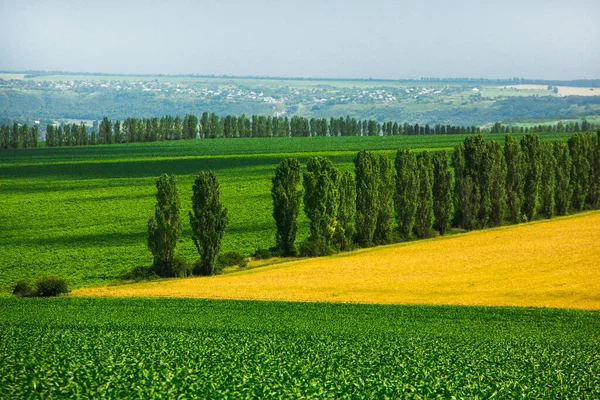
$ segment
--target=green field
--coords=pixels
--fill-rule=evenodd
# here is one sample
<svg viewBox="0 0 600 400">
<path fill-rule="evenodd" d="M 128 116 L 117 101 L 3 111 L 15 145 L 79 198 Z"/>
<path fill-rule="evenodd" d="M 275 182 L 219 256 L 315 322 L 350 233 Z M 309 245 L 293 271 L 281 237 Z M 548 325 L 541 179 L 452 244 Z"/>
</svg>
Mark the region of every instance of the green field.
<svg viewBox="0 0 600 400">
<path fill-rule="evenodd" d="M 0 398 L 54 398 L 58 397 L 111 398 L 219 398 L 223 397 L 246 398 L 563 398 L 591 399 L 600 397 L 600 316 L 599 312 L 549 309 L 460 307 L 393 306 L 190 300 L 120 299 L 22 299 L 0 298 Z"/>
<path fill-rule="evenodd" d="M 187 213 L 191 208 L 191 186 L 200 170 L 214 170 L 220 180 L 223 204 L 229 209 L 230 220 L 223 241 L 223 251 L 237 251 L 248 256 L 259 247 L 266 248 L 274 244 L 275 227 L 271 214 L 270 186 L 275 167 L 285 157 L 298 157 L 303 164 L 312 155 L 328 156 L 341 169 L 352 169 L 355 153 L 362 148 L 389 152 L 391 156 L 400 147 L 419 149 L 449 149 L 464 140 L 464 136 L 445 136 L 276 138 L 197 140 L 70 148 L 40 148 L 0 152 L 0 192 L 3 196 L 0 211 L 0 291 L 6 291 L 20 279 L 32 279 L 50 273 L 65 277 L 73 287 L 88 286 L 115 280 L 134 266 L 151 264 L 152 258 L 146 247 L 146 223 L 154 211 L 156 178 L 162 173 L 177 174 L 179 182 L 184 231 L 176 252 L 183 257 L 194 259 L 198 256 L 192 242 Z M 302 213 L 300 217 L 299 242 L 308 235 L 307 219 Z M 547 135 L 546 140 L 567 136 Z"/>
</svg>

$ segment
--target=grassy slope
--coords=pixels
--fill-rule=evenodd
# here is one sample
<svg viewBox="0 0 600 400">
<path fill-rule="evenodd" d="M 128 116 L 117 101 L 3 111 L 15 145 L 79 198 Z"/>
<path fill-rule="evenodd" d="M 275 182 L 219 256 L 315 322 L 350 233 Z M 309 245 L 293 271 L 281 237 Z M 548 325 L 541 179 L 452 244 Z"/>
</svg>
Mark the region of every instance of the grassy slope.
<svg viewBox="0 0 600 400">
<path fill-rule="evenodd" d="M 597 278 L 597 266 L 600 261 L 600 249 L 597 245 L 597 228 L 600 224 L 600 211 L 550 220 L 486 230 L 341 254 L 335 256 L 294 261 L 220 276 L 153 282 L 85 289 L 75 292 L 76 295 L 101 296 L 195 297 L 200 298 L 245 299 L 411 304 L 502 305 L 600 309 L 600 282 Z"/>
<path fill-rule="evenodd" d="M 600 397 L 600 320 L 598 312 L 566 310 L 467 307 L 423 307 L 187 300 L 181 299 L 20 299 L 0 298 L 0 398 L 56 397 L 113 398 L 155 397 L 180 398 L 200 397 L 205 398 L 435 398 L 596 398 Z"/>
<path fill-rule="evenodd" d="M 191 206 L 191 188 L 195 175 L 201 170 L 211 169 L 216 172 L 221 183 L 222 199 L 229 211 L 230 221 L 224 238 L 223 251 L 234 250 L 248 254 L 258 247 L 270 247 L 274 239 L 274 224 L 271 217 L 270 180 L 276 165 L 285 157 L 296 156 L 304 163 L 308 157 L 319 154 L 330 157 L 338 167 L 350 169 L 355 152 L 363 148 L 393 152 L 396 148 L 407 147 L 418 149 L 449 149 L 463 140 L 464 136 L 382 137 L 229 139 L 70 148 L 43 148 L 0 152 L 0 192 L 3 196 L 0 211 L 0 291 L 6 290 L 20 279 L 31 279 L 50 273 L 65 276 L 74 287 L 88 286 L 116 279 L 119 275 L 137 265 L 151 263 L 151 257 L 146 248 L 146 223 L 153 212 L 156 177 L 162 173 L 178 174 L 185 230 L 177 252 L 184 257 L 195 258 L 195 250 L 191 241 L 187 213 Z M 307 235 L 306 218 L 301 214 L 299 240 Z M 550 140 L 560 136 L 545 136 Z"/>
</svg>

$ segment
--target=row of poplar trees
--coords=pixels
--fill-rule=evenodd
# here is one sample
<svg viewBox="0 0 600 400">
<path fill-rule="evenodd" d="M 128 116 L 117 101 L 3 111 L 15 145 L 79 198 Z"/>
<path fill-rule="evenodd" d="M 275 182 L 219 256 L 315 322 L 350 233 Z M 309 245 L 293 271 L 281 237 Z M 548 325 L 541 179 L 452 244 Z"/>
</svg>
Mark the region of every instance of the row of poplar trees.
<svg viewBox="0 0 600 400">
<path fill-rule="evenodd" d="M 496 140 L 485 141 L 482 135 L 467 136 L 463 143 L 455 147 L 450 161 L 446 151 L 415 153 L 407 149 L 398 150 L 394 162 L 385 154 L 377 155 L 368 151 L 360 151 L 354 160 L 355 172 L 339 172 L 327 158 L 317 157 L 309 159 L 304 174 L 296 158 L 285 159 L 277 167 L 272 182 L 273 215 L 277 228 L 275 249 L 284 256 L 297 255 L 295 242 L 301 203 L 310 222 L 310 236 L 299 248 L 300 255 L 317 256 L 350 249 L 358 245 L 364 247 L 432 236 L 436 231 L 443 235 L 451 227 L 469 230 L 529 221 L 541 216 L 545 218 L 600 207 L 600 134 L 577 134 L 565 141 L 542 142 L 537 134 L 526 134 L 519 143 L 511 134 L 506 134 L 504 147 Z"/>
<path fill-rule="evenodd" d="M 481 128 L 444 125 L 439 124 L 434 126 L 392 122 L 380 123 L 374 120 L 358 120 L 349 116 L 337 118 L 307 118 L 299 116 L 283 117 L 256 115 L 227 116 L 221 117 L 214 113 L 204 112 L 199 120 L 195 115 L 186 114 L 183 119 L 178 116 L 169 116 L 146 118 L 128 118 L 123 121 L 112 121 L 105 117 L 98 126 L 98 133 L 94 130 L 89 131 L 83 123 L 60 126 L 46 125 L 46 147 L 53 147 L 162 141 L 167 140 L 186 140 L 200 138 L 225 138 L 288 137 L 341 136 L 375 136 L 461 134 L 479 133 Z"/>
</svg>

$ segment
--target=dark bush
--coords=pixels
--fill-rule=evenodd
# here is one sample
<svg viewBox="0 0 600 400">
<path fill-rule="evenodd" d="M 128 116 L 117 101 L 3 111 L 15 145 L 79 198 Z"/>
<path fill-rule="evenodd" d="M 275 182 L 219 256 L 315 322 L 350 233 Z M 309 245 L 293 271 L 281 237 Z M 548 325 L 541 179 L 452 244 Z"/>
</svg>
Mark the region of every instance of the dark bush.
<svg viewBox="0 0 600 400">
<path fill-rule="evenodd" d="M 37 296 L 44 297 L 48 297 L 57 296 L 61 294 L 69 293 L 68 286 L 65 280 L 61 278 L 54 276 L 45 276 L 36 281 L 35 286 L 36 287 L 35 294 Z"/>
<path fill-rule="evenodd" d="M 305 257 L 314 257 L 325 256 L 330 255 L 334 253 L 333 249 L 327 246 L 322 243 L 307 240 L 301 243 L 299 252 L 300 256 Z"/>
<path fill-rule="evenodd" d="M 182 278 L 188 277 L 192 275 L 193 266 L 185 259 L 176 257 L 171 263 L 168 267 L 168 276 Z"/>
<path fill-rule="evenodd" d="M 12 294 L 18 297 L 29 297 L 33 295 L 34 294 L 32 289 L 27 281 L 21 280 L 15 286 Z"/>
<path fill-rule="evenodd" d="M 159 277 L 153 269 L 153 267 L 141 266 L 136 266 L 130 271 L 126 273 L 122 276 L 122 279 L 127 280 L 133 280 L 137 282 L 139 281 L 156 279 Z"/>
<path fill-rule="evenodd" d="M 254 252 L 253 257 L 256 259 L 264 259 L 271 258 L 273 255 L 271 250 L 269 249 L 259 248 Z"/>
<path fill-rule="evenodd" d="M 226 252 L 228 253 L 221 254 L 218 256 L 217 263 L 221 266 L 223 267 L 227 267 L 237 265 L 241 265 L 245 259 L 246 258 L 242 255 L 236 252 Z"/>
</svg>

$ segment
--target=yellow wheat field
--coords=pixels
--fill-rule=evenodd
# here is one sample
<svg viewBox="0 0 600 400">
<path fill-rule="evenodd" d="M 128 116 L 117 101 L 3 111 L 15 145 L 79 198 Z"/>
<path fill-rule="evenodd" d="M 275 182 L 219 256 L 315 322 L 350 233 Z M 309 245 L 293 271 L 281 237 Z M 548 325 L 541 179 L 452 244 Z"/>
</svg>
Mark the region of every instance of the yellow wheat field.
<svg viewBox="0 0 600 400">
<path fill-rule="evenodd" d="M 532 306 L 600 309 L 600 211 L 562 218 L 463 234 L 365 250 L 323 258 L 298 260 L 219 276 L 160 281 L 76 290 L 74 294 L 80 296 L 132 296 L 313 301 L 401 304 L 430 304 Z"/>
</svg>

